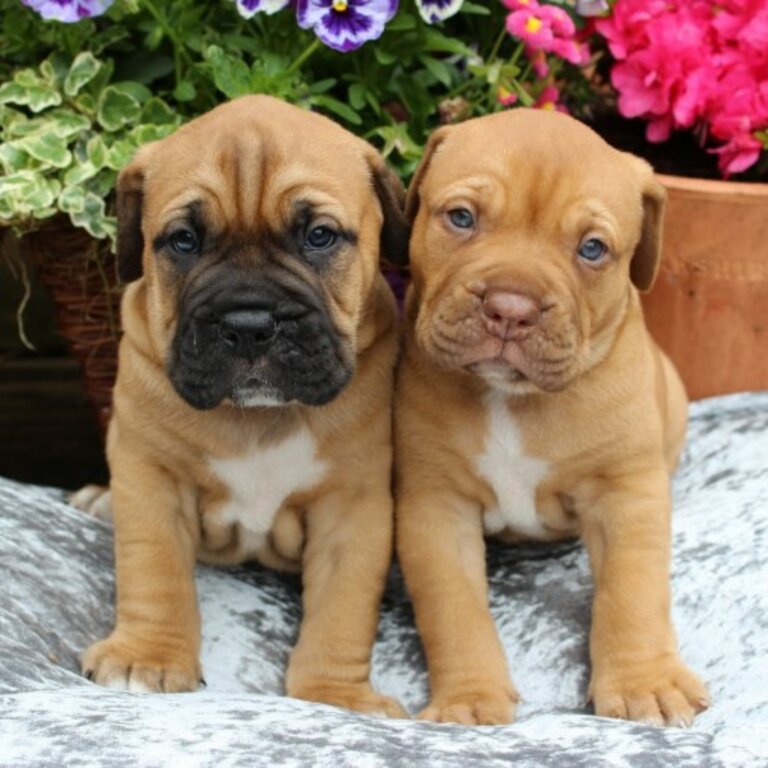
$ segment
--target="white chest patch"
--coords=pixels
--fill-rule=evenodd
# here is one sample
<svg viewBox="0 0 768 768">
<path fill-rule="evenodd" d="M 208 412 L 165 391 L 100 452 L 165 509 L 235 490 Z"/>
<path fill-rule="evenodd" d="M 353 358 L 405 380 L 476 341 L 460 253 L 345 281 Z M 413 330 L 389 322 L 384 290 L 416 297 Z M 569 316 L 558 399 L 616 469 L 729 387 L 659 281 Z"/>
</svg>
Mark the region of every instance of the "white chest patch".
<svg viewBox="0 0 768 768">
<path fill-rule="evenodd" d="M 264 544 L 267 535 L 270 531 L 276 514 L 286 499 L 295 492 L 308 489 L 322 481 L 327 471 L 327 463 L 317 459 L 315 442 L 310 432 L 304 427 L 278 444 L 259 448 L 235 459 L 210 459 L 210 467 L 224 485 L 229 489 L 230 497 L 217 514 L 217 522 L 224 524 L 240 524 L 242 533 L 241 538 L 244 548 L 250 552 L 259 550 Z"/>
<path fill-rule="evenodd" d="M 484 452 L 475 458 L 475 464 L 479 473 L 490 485 L 496 496 L 497 506 L 484 511 L 484 525 L 486 532 L 492 534 L 508 528 L 518 533 L 534 537 L 544 534 L 545 530 L 536 513 L 535 502 L 536 488 L 548 471 L 547 463 L 539 459 L 525 456 L 522 451 L 522 442 L 519 430 L 507 407 L 505 396 L 492 392 L 487 399 L 488 429 Z"/>
</svg>

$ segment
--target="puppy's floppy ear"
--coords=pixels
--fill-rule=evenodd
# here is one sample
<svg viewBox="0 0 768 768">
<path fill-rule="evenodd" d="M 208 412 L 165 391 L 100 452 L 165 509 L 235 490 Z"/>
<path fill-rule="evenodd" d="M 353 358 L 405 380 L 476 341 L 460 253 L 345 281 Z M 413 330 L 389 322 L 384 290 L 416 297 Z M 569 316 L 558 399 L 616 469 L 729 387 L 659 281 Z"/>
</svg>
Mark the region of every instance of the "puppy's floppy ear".
<svg viewBox="0 0 768 768">
<path fill-rule="evenodd" d="M 117 270 L 119 279 L 124 282 L 130 282 L 142 276 L 142 258 L 144 247 L 144 240 L 142 232 L 142 216 L 146 159 L 150 148 L 144 147 L 136 156 L 119 174 L 117 185 Z"/>
<path fill-rule="evenodd" d="M 641 292 L 649 291 L 655 281 L 661 258 L 661 248 L 663 217 L 666 198 L 666 192 L 663 186 L 655 179 L 652 167 L 640 158 L 630 156 L 631 161 L 641 180 L 643 216 L 641 236 L 630 263 L 630 276 L 633 283 Z"/>
<path fill-rule="evenodd" d="M 380 260 L 396 266 L 405 266 L 408 262 L 408 249 L 410 233 L 410 226 L 403 213 L 405 190 L 399 178 L 386 164 L 377 151 L 372 150 L 366 155 L 371 170 L 373 185 L 383 213 L 383 221 L 380 239 Z"/>
<path fill-rule="evenodd" d="M 430 136 L 419 164 L 409 185 L 405 206 L 405 214 L 408 221 L 413 224 L 419 209 L 420 202 L 419 189 L 423 181 L 434 154 L 437 149 L 443 141 L 449 128 L 448 126 L 444 126 L 435 130 Z"/>
</svg>

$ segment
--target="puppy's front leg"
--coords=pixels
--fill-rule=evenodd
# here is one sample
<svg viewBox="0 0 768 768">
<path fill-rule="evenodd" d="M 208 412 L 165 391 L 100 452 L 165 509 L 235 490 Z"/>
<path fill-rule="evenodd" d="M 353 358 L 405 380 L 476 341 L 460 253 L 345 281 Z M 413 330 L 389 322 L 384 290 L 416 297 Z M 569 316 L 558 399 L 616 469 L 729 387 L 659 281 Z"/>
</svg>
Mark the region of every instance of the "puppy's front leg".
<svg viewBox="0 0 768 768">
<path fill-rule="evenodd" d="M 378 610 L 392 556 L 392 499 L 387 487 L 376 493 L 358 494 L 330 494 L 322 498 L 308 510 L 306 515 L 307 537 L 303 560 L 303 598 L 304 614 L 298 642 L 292 653 L 287 672 L 286 687 L 289 696 L 333 705 L 368 713 L 399 717 L 408 716 L 395 700 L 375 692 L 369 683 L 370 657 L 378 623 Z"/>
<path fill-rule="evenodd" d="M 162 470 L 126 455 L 121 456 L 118 449 L 110 461 L 114 469 L 111 486 L 114 521 L 117 602 L 115 628 L 109 637 L 91 646 L 83 655 L 82 668 L 86 676 L 107 687 L 140 692 L 176 692 L 197 690 L 201 676 L 199 661 L 200 625 L 194 582 L 194 568 L 198 536 L 193 526 L 185 525 L 175 484 Z"/>
<path fill-rule="evenodd" d="M 679 658 L 670 615 L 669 565 L 671 552 L 670 533 L 671 500 L 667 472 L 660 466 L 658 470 L 601 482 L 594 497 L 586 503 L 583 518 L 583 535 L 589 554 L 595 586 L 590 647 L 592 666 L 590 693 L 597 715 L 622 718 L 659 725 L 689 726 L 696 714 L 708 705 L 707 689 Z"/>
<path fill-rule="evenodd" d="M 431 690 L 431 703 L 420 715 L 421 719 L 468 724 L 503 724 L 513 720 L 518 695 L 510 680 L 505 657 L 488 605 L 484 541 L 480 508 L 455 495 L 435 490 L 425 493 L 413 494 L 403 493 L 397 505 L 397 552 L 414 605 L 417 624 L 428 661 Z"/>
</svg>

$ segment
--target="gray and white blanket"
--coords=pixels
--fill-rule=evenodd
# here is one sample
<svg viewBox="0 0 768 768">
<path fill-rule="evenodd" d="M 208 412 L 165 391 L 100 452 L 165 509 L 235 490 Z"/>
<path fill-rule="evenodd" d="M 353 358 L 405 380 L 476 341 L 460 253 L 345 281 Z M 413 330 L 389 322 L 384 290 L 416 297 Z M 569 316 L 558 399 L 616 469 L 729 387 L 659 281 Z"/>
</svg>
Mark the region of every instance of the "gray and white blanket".
<svg viewBox="0 0 768 768">
<path fill-rule="evenodd" d="M 110 527 L 67 506 L 62 492 L 0 480 L 0 765 L 5 766 L 320 766 L 367 768 L 407 766 L 554 766 L 558 768 L 614 766 L 768 767 L 768 393 L 712 399 L 694 405 L 686 454 L 675 480 L 673 593 L 675 618 L 683 658 L 708 681 L 714 704 L 689 730 L 665 729 L 593 717 L 585 701 L 588 676 L 587 649 L 591 588 L 585 553 L 580 545 L 491 547 L 488 553 L 492 606 L 516 683 L 525 699 L 512 726 L 474 728 L 378 719 L 281 696 L 284 670 L 300 619 L 300 581 L 256 566 L 234 570 L 199 567 L 198 584 L 204 623 L 203 662 L 208 687 L 194 694 L 146 695 L 113 692 L 88 683 L 77 671 L 81 650 L 110 631 L 113 607 L 113 570 Z M 394 570 L 385 598 L 373 662 L 374 683 L 415 713 L 428 699 L 425 665 L 401 578 Z"/>
</svg>

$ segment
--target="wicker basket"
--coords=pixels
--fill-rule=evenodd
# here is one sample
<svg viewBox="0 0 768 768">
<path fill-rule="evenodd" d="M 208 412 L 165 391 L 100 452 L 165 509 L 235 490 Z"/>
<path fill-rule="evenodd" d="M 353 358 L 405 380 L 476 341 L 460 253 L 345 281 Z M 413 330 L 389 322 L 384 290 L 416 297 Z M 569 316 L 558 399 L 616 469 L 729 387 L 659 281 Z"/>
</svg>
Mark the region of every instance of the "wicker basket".
<svg viewBox="0 0 768 768">
<path fill-rule="evenodd" d="M 115 258 L 104 242 L 95 240 L 84 231 L 73 227 L 64 219 L 55 219 L 38 230 L 23 237 L 21 241 L 22 255 L 35 265 L 40 281 L 49 291 L 53 300 L 56 327 L 80 365 L 84 375 L 86 395 L 95 411 L 103 436 L 106 432 L 110 416 L 112 391 L 117 371 L 117 350 L 120 333 L 119 322 L 119 305 L 122 287 L 116 276 Z"/>
</svg>

